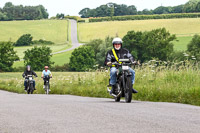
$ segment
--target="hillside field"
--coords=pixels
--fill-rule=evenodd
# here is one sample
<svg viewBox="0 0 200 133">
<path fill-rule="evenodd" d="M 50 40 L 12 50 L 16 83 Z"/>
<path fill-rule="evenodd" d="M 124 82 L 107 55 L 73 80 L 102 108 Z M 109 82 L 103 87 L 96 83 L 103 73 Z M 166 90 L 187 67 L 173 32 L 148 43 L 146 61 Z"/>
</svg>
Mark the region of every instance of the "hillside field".
<svg viewBox="0 0 200 133">
<path fill-rule="evenodd" d="M 200 34 L 200 18 L 184 18 L 182 19 L 169 19 L 149 20 L 145 20 L 125 21 L 112 21 L 106 22 L 86 23 L 79 23 L 78 27 L 79 35 L 79 41 L 84 42 L 88 42 L 93 39 L 105 39 L 106 36 L 110 36 L 112 37 L 116 36 L 116 33 L 119 37 L 123 37 L 127 32 L 131 30 L 140 31 L 149 31 L 153 29 L 161 28 L 165 27 L 171 34 L 176 34 L 177 38 L 178 41 L 174 41 L 176 51 L 177 50 L 185 50 L 187 46 L 187 45 L 192 38 L 192 36 L 196 34 Z"/>
<path fill-rule="evenodd" d="M 10 41 L 15 42 L 21 35 L 26 34 L 30 34 L 33 36 L 33 40 L 37 40 L 41 39 L 49 41 L 51 41 L 57 44 L 60 43 L 62 44 L 67 42 L 68 26 L 68 21 L 66 20 L 35 20 L 33 21 L 0 21 L 0 41 Z"/>
<path fill-rule="evenodd" d="M 46 45 L 46 46 L 51 48 L 52 49 L 52 53 L 67 49 L 71 47 L 71 27 L 68 25 L 72 24 L 67 20 L 37 20 L 35 21 L 0 21 L 0 31 L 1 29 L 0 36 L 0 41 L 9 41 L 15 42 L 21 35 L 26 34 L 30 34 L 33 36 L 33 40 L 37 40 L 41 39 L 54 42 L 56 44 L 50 45 Z M 61 65 L 68 62 L 71 52 L 64 52 L 66 53 L 55 55 L 54 54 L 52 59 L 55 63 L 55 65 Z M 25 51 L 34 47 L 35 46 L 23 46 L 19 47 L 15 47 L 14 49 L 17 53 L 21 60 L 24 56 L 24 51 Z M 23 61 L 19 61 L 21 62 L 16 62 L 14 63 L 14 67 L 24 66 L 23 65 Z M 42 45 L 36 45 L 39 47 Z M 63 59 L 67 58 L 66 60 Z M 62 58 L 63 60 L 61 61 Z"/>
</svg>

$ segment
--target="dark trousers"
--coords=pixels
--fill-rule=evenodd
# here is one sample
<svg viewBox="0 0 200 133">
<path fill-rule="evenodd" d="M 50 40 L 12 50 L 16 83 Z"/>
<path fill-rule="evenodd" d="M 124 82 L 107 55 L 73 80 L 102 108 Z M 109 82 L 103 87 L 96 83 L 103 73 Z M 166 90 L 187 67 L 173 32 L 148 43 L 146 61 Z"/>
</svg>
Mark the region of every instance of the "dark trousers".
<svg viewBox="0 0 200 133">
<path fill-rule="evenodd" d="M 28 85 L 28 79 L 25 79 L 24 81 L 24 85 L 27 89 Z M 33 80 L 33 86 L 35 89 L 35 80 Z"/>
</svg>

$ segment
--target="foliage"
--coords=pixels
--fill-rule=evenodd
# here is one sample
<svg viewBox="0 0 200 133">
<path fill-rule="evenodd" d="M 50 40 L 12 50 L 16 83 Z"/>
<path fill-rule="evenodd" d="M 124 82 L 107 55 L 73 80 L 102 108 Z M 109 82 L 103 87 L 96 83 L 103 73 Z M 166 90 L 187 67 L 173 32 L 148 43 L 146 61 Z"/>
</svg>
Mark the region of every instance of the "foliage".
<svg viewBox="0 0 200 133">
<path fill-rule="evenodd" d="M 49 59 L 53 56 L 51 54 L 52 50 L 48 47 L 44 46 L 40 47 L 35 47 L 30 50 L 29 49 L 23 53 L 25 53 L 24 59 L 23 57 L 24 61 L 24 65 L 26 66 L 27 65 L 31 65 L 31 66 L 34 70 L 39 71 L 43 70 L 44 66 L 48 66 L 50 67 L 55 63 L 53 62 Z"/>
<path fill-rule="evenodd" d="M 190 55 L 194 56 L 194 58 L 196 58 L 199 62 L 200 60 L 200 35 L 195 35 L 192 39 L 192 40 L 188 45 L 187 51 L 191 54 Z"/>
<path fill-rule="evenodd" d="M 57 65 L 53 66 L 49 69 L 51 69 L 51 71 L 58 72 L 65 72 L 70 71 L 70 68 L 68 63 L 66 64 L 65 64 L 61 66 Z"/>
<path fill-rule="evenodd" d="M 23 5 L 16 6 L 11 3 L 12 2 L 7 2 L 4 6 L 2 10 L 1 12 L 0 10 L 0 20 L 31 20 L 44 19 L 48 18 L 49 15 L 47 11 L 44 7 L 45 6 L 40 5 L 36 6 L 21 6 Z M 4 17 L 1 17 L 2 12 L 4 15 Z"/>
<path fill-rule="evenodd" d="M 5 71 L 10 71 L 12 70 L 12 66 L 14 62 L 15 61 L 19 59 L 19 57 L 17 56 L 15 51 L 14 50 L 13 44 L 10 42 L 0 42 L 0 72 Z"/>
<path fill-rule="evenodd" d="M 37 44 L 50 45 L 55 43 L 51 41 L 48 41 L 41 39 L 40 40 L 36 40 L 32 41 L 33 44 Z"/>
<path fill-rule="evenodd" d="M 141 60 L 142 62 L 153 59 L 166 60 L 168 60 L 167 59 L 173 51 L 173 45 L 171 42 L 176 39 L 175 35 L 171 35 L 165 28 L 160 28 L 162 29 L 157 29 L 147 32 L 147 31 L 142 33 L 142 32 L 129 31 L 123 38 L 124 46 L 125 47 L 129 49 L 134 57 L 137 59 Z"/>
<path fill-rule="evenodd" d="M 56 16 L 57 19 L 63 19 L 65 16 L 63 13 L 59 14 L 59 12 Z"/>
<path fill-rule="evenodd" d="M 79 16 L 80 14 L 82 18 L 95 17 L 103 17 L 108 16 L 112 17 L 113 16 L 130 15 L 135 15 L 137 14 L 137 10 L 135 6 L 134 5 L 128 6 L 124 4 L 119 5 L 115 3 L 107 3 L 109 4 L 102 5 L 94 9 L 86 8 L 83 9 L 79 12 Z"/>
<path fill-rule="evenodd" d="M 183 10 L 183 12 L 189 13 L 194 12 L 199 12 L 200 10 L 200 5 L 199 7 L 200 3 L 200 0 L 190 0 L 184 5 Z"/>
<path fill-rule="evenodd" d="M 16 42 L 16 43 L 13 44 L 16 46 L 28 46 L 32 44 L 33 42 L 32 43 L 33 36 L 32 38 L 31 34 L 25 34 L 21 36 Z"/>
<path fill-rule="evenodd" d="M 104 63 L 107 51 L 112 49 L 113 47 L 112 42 L 113 38 L 109 37 L 106 37 L 104 41 L 100 39 L 97 39 L 93 40 L 86 44 L 86 46 L 91 46 L 91 47 L 94 51 L 95 52 L 95 56 L 96 64 L 98 64 L 100 66 L 104 66 Z"/>
<path fill-rule="evenodd" d="M 71 70 L 74 71 L 86 71 L 92 68 L 93 68 L 95 61 L 95 54 L 93 49 L 89 46 L 82 46 L 84 47 L 80 47 L 76 49 L 72 52 L 72 54 L 70 58 L 70 62 L 69 65 Z"/>
<path fill-rule="evenodd" d="M 200 17 L 200 13 L 174 13 L 172 14 L 161 14 L 157 15 L 159 14 L 149 15 L 134 15 L 118 16 L 114 16 L 111 18 L 112 17 L 107 17 L 91 18 L 90 17 L 89 22 L 95 22 L 110 21 L 120 21 L 135 20 L 141 20 L 156 19 L 166 19 L 181 18 L 196 18 Z"/>
</svg>

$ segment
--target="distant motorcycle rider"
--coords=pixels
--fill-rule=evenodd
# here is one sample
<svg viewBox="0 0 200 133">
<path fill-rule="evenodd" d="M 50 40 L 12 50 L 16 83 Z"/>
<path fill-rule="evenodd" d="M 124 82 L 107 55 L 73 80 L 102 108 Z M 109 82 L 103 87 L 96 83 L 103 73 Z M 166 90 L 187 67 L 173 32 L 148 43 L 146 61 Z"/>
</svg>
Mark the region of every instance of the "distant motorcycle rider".
<svg viewBox="0 0 200 133">
<path fill-rule="evenodd" d="M 24 84 L 24 88 L 25 86 L 24 90 L 26 91 L 28 87 L 28 81 L 27 76 L 30 75 L 35 75 L 33 76 L 38 77 L 36 73 L 35 72 L 31 70 L 31 66 L 29 65 L 27 65 L 26 69 L 22 75 L 24 79 L 25 77 Z M 33 86 L 36 91 L 35 84 L 35 80 L 33 80 Z"/>
<path fill-rule="evenodd" d="M 50 76 L 52 79 L 52 74 L 50 70 L 47 69 L 50 67 L 46 66 L 45 67 L 44 66 L 45 70 L 43 70 L 42 74 L 41 78 L 42 77 L 44 81 L 44 85 L 43 88 L 45 88 L 46 81 L 45 77 L 48 76 Z M 51 91 L 50 88 L 49 91 Z"/>
<path fill-rule="evenodd" d="M 111 67 L 110 72 L 110 85 L 112 85 L 112 89 L 110 93 L 112 94 L 114 92 L 115 84 L 116 86 L 117 76 L 117 70 L 116 66 L 112 66 L 112 62 L 117 62 L 116 58 L 115 57 L 116 55 L 119 59 L 128 58 L 129 58 L 132 63 L 134 63 L 134 59 L 133 57 L 127 49 L 123 48 L 122 47 L 122 39 L 117 37 L 115 38 L 114 38 L 112 42 L 113 46 L 113 49 L 108 51 L 106 57 L 105 61 L 105 65 L 109 66 Z M 131 67 L 129 70 L 132 74 L 132 85 L 134 84 L 135 80 L 135 72 Z M 137 91 L 133 88 L 132 87 L 132 92 L 135 93 L 137 93 Z M 125 56 L 127 57 L 124 57 Z"/>
</svg>

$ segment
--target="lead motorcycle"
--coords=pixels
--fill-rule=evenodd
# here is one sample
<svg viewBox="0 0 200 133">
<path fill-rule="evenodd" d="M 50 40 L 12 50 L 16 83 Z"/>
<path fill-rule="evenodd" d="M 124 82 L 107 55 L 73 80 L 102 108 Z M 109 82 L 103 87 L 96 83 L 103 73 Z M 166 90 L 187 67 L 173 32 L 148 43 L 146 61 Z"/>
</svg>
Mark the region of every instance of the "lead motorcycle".
<svg viewBox="0 0 200 133">
<path fill-rule="evenodd" d="M 132 78 L 132 74 L 129 70 L 130 66 L 134 64 L 132 63 L 131 63 L 130 59 L 119 59 L 119 62 L 121 62 L 121 64 L 117 62 L 112 63 L 112 65 L 115 65 L 117 69 L 118 67 L 117 74 L 117 80 L 114 90 L 115 91 L 111 94 L 110 95 L 114 97 L 115 101 L 118 102 L 120 101 L 121 97 L 125 97 L 125 101 L 126 103 L 130 103 L 132 99 L 132 84 L 131 80 Z M 110 94 L 111 89 L 108 88 L 112 86 L 108 84 L 107 89 Z"/>
</svg>

